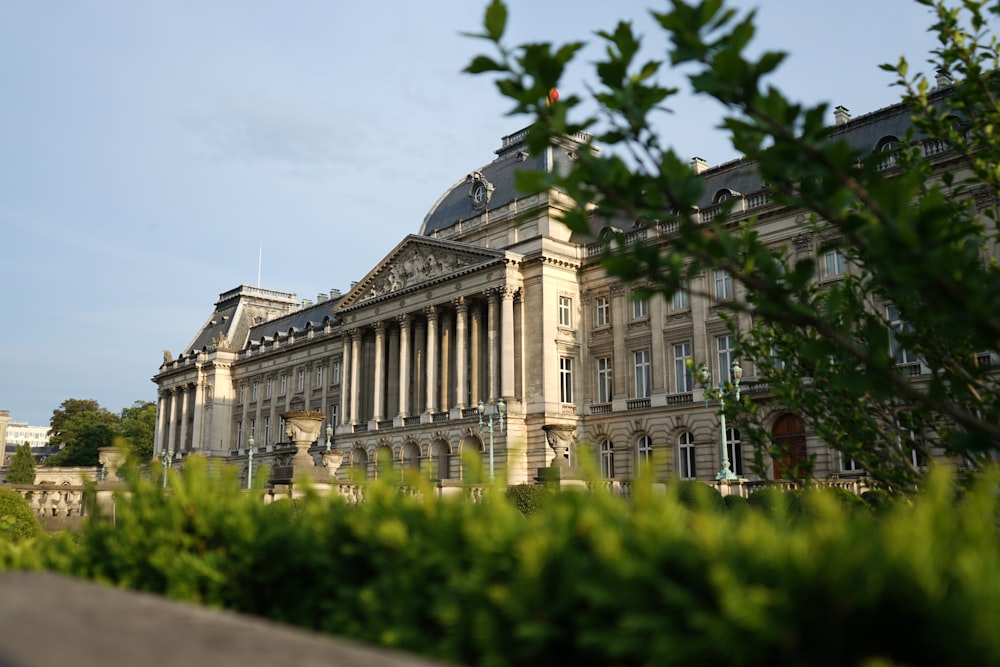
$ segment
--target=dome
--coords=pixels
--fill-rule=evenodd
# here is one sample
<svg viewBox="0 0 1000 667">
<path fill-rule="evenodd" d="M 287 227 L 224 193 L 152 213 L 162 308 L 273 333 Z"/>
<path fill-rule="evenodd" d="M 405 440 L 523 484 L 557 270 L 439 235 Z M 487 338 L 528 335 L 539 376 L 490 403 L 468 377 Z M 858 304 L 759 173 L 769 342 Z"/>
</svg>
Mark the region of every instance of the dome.
<svg viewBox="0 0 1000 667">
<path fill-rule="evenodd" d="M 435 203 L 425 217 L 419 233 L 426 236 L 451 227 L 460 222 L 477 217 L 486 211 L 508 205 L 522 195 L 515 189 L 514 174 L 520 170 L 541 170 L 564 169 L 575 156 L 575 150 L 590 140 L 590 135 L 580 134 L 573 138 L 572 145 L 548 148 L 541 156 L 531 156 L 524 141 L 529 128 L 526 128 L 502 138 L 502 143 L 493 161 L 466 175 L 447 190 Z"/>
</svg>

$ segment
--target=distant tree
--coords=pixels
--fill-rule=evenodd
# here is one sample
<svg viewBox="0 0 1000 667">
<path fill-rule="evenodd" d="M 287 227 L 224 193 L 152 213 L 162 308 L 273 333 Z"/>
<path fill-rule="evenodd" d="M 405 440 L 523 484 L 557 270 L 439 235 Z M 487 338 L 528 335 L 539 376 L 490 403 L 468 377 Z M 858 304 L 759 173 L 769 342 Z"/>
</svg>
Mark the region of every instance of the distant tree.
<svg viewBox="0 0 1000 667">
<path fill-rule="evenodd" d="M 46 466 L 93 466 L 99 463 L 99 447 L 112 446 L 118 427 L 118 417 L 100 406 L 96 400 L 88 399 L 69 399 L 64 401 L 59 409 L 54 410 L 50 425 L 50 444 L 60 447 L 60 451 L 44 461 Z"/>
<path fill-rule="evenodd" d="M 153 449 L 156 415 L 156 403 L 145 401 L 135 401 L 131 407 L 126 407 L 121 411 L 118 422 L 118 433 L 128 441 L 129 458 L 138 463 L 145 463 L 151 460 Z"/>
<path fill-rule="evenodd" d="M 30 448 L 30 444 L 26 442 L 17 447 L 15 453 L 10 461 L 6 481 L 11 484 L 30 484 L 34 483 L 35 477 L 35 460 Z"/>
</svg>

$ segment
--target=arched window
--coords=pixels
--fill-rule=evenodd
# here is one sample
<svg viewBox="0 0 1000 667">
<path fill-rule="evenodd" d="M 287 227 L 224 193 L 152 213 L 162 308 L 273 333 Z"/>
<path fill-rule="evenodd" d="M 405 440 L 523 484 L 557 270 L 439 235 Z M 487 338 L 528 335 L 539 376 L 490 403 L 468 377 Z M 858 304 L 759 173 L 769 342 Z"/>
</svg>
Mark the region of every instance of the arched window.
<svg viewBox="0 0 1000 667">
<path fill-rule="evenodd" d="M 351 465 L 352 474 L 362 480 L 367 477 L 368 455 L 365 449 L 358 447 L 352 451 L 350 463 Z"/>
<path fill-rule="evenodd" d="M 609 479 L 614 478 L 614 457 L 613 444 L 608 438 L 600 442 L 599 453 L 600 470 L 602 477 Z"/>
<path fill-rule="evenodd" d="M 450 478 L 450 448 L 446 442 L 442 440 L 437 440 L 430 445 L 430 478 L 437 481 L 445 480 Z"/>
<path fill-rule="evenodd" d="M 393 455 L 392 448 L 386 445 L 381 445 L 376 451 L 376 477 L 379 478 L 391 472 L 393 467 Z"/>
<path fill-rule="evenodd" d="M 419 469 L 420 451 L 419 446 L 411 441 L 403 446 L 401 453 L 401 464 L 404 471 L 415 471 Z"/>
<path fill-rule="evenodd" d="M 686 431 L 681 433 L 678 439 L 678 471 L 680 479 L 694 479 L 696 476 L 694 435 L 690 432 Z"/>
<path fill-rule="evenodd" d="M 637 464 L 637 470 L 646 470 L 652 464 L 653 458 L 652 441 L 649 435 L 644 434 L 638 437 L 636 444 Z"/>
<path fill-rule="evenodd" d="M 482 440 L 473 435 L 468 435 L 460 442 L 459 453 L 461 460 L 461 479 L 466 482 L 475 484 L 481 482 L 485 476 L 483 473 L 483 452 L 484 448 Z"/>
</svg>

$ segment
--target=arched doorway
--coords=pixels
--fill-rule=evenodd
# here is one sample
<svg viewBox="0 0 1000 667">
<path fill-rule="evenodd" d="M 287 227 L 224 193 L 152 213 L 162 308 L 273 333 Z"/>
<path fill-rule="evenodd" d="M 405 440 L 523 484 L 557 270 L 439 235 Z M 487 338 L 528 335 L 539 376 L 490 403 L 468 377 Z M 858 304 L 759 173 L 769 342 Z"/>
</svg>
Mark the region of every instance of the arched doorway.
<svg viewBox="0 0 1000 667">
<path fill-rule="evenodd" d="M 808 458 L 804 422 L 793 414 L 787 413 L 780 416 L 775 422 L 772 428 L 772 436 L 783 454 L 774 458 L 774 467 L 773 471 L 775 479 L 782 479 L 788 476 L 797 479 L 803 477 L 801 470 Z"/>
</svg>

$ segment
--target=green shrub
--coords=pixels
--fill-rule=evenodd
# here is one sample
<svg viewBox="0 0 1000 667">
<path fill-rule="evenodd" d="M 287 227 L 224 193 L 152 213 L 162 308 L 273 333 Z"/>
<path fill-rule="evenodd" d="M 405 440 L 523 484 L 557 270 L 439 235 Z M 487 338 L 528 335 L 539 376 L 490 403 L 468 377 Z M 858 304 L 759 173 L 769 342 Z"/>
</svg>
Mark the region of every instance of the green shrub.
<svg viewBox="0 0 1000 667">
<path fill-rule="evenodd" d="M 787 491 L 777 487 L 768 486 L 759 489 L 751 494 L 748 499 L 749 506 L 763 512 L 769 516 L 772 516 L 779 511 L 783 513 L 787 512 L 792 491 Z"/>
<path fill-rule="evenodd" d="M 1000 541 L 996 522 L 1000 509 L 994 478 L 973 486 L 958 504 L 946 472 L 931 471 L 922 497 L 891 506 L 880 520 L 847 510 L 832 493 L 799 493 L 809 521 L 781 520 L 788 504 L 774 496 L 775 518 L 759 511 L 717 512 L 710 487 L 689 493 L 693 511 L 678 502 L 683 496 L 637 486 L 630 501 L 604 493 L 553 493 L 527 518 L 494 488 L 485 504 L 437 498 L 429 485 L 405 496 L 390 484 L 373 484 L 359 506 L 307 492 L 300 501 L 264 505 L 256 495 L 241 493 L 235 471 L 210 478 L 194 456 L 180 475 L 172 475 L 170 492 L 137 479 L 117 504 L 116 523 L 89 521 L 76 545 L 42 538 L 34 542 L 34 561 L 0 542 L 0 566 L 46 566 L 74 574 L 267 617 L 287 623 L 466 664 L 689 665 L 693 664 L 780 665 L 929 664 L 969 665 L 1000 664 Z"/>
<path fill-rule="evenodd" d="M 531 514 L 538 510 L 544 502 L 547 494 L 547 489 L 543 486 L 531 484 L 519 484 L 506 488 L 505 493 L 506 499 L 525 515 Z"/>
<path fill-rule="evenodd" d="M 690 480 L 680 480 L 669 485 L 668 488 L 672 489 L 678 502 L 683 506 L 692 510 L 708 509 L 713 510 L 721 510 L 725 508 L 723 498 L 717 489 L 702 482 Z"/>
<path fill-rule="evenodd" d="M 38 519 L 32 511 L 26 500 L 17 492 L 12 489 L 0 487 L 0 539 L 14 542 L 24 539 L 34 537 L 43 531 Z"/>
<path fill-rule="evenodd" d="M 741 513 L 749 509 L 749 503 L 747 499 L 741 496 L 732 494 L 723 497 L 723 502 L 726 512 Z"/>
<path fill-rule="evenodd" d="M 887 491 L 876 488 L 867 490 L 860 495 L 862 501 L 873 511 L 880 512 L 892 504 L 893 500 L 892 496 Z"/>
</svg>

